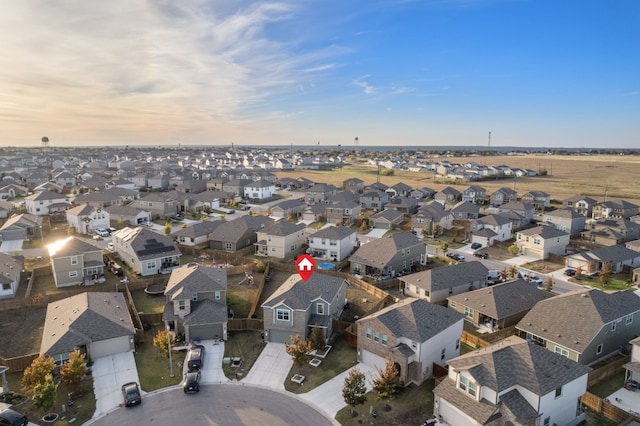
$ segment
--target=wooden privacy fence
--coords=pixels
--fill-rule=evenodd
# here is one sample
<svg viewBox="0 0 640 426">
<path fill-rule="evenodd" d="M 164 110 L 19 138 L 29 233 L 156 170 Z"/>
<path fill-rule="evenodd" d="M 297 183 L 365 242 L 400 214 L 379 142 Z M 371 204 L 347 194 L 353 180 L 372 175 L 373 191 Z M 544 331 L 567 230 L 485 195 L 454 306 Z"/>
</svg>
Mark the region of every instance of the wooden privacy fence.
<svg viewBox="0 0 640 426">
<path fill-rule="evenodd" d="M 609 362 L 605 365 L 596 369 L 592 370 L 589 374 L 587 387 L 590 387 L 596 384 L 605 379 L 614 375 L 619 372 L 623 365 L 630 361 L 630 355 L 627 355 L 613 361 Z"/>
<path fill-rule="evenodd" d="M 0 357 L 0 365 L 9 367 L 9 371 L 13 372 L 22 371 L 31 365 L 32 361 L 40 355 L 36 353 L 34 354 L 25 355 L 18 357 L 8 358 L 4 358 Z"/>
<path fill-rule="evenodd" d="M 607 418 L 613 421 L 617 424 L 621 424 L 626 421 L 632 419 L 633 417 L 630 413 L 612 404 L 608 401 L 597 396 L 587 391 L 581 398 L 582 405 L 593 411 L 601 414 Z"/>
<path fill-rule="evenodd" d="M 467 332 L 468 331 L 463 331 L 462 335 L 461 336 L 461 342 L 465 343 L 473 348 L 479 348 L 484 347 L 489 345 L 489 342 L 488 342 L 484 340 L 479 337 Z"/>
<path fill-rule="evenodd" d="M 227 328 L 228 331 L 264 331 L 264 325 L 263 320 L 251 318 L 246 318 L 238 319 L 232 318 L 234 319 L 228 319 Z"/>
</svg>

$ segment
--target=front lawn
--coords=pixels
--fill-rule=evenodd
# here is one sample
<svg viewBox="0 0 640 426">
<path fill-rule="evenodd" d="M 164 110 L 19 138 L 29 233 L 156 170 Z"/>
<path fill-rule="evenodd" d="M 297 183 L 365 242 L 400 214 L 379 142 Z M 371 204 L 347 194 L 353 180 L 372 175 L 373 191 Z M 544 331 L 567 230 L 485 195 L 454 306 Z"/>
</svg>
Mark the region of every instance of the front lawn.
<svg viewBox="0 0 640 426">
<path fill-rule="evenodd" d="M 571 282 L 582 285 L 586 285 L 592 287 L 603 290 L 610 291 L 628 290 L 634 287 L 629 284 L 629 278 L 628 274 L 619 273 L 621 274 L 612 274 L 609 283 L 603 287 L 599 282 L 599 276 L 593 276 L 581 275 L 579 279 L 575 278 L 570 279 Z"/>
<path fill-rule="evenodd" d="M 352 408 L 348 406 L 339 411 L 335 418 L 343 426 L 356 426 L 364 424 L 405 425 L 420 425 L 427 419 L 433 417 L 433 397 L 434 379 L 429 379 L 419 386 L 411 385 L 403 389 L 389 401 L 378 401 L 376 391 L 371 391 L 366 394 L 367 400 L 364 405 L 355 407 L 355 416 L 352 412 Z M 374 420 L 370 412 L 372 407 L 377 412 Z M 386 405 L 391 408 L 388 412 L 384 410 Z"/>
<path fill-rule="evenodd" d="M 223 363 L 222 367 L 226 377 L 232 380 L 237 379 L 241 380 L 250 370 L 265 346 L 265 344 L 261 337 L 261 332 L 257 331 L 240 331 L 238 332 L 229 332 L 227 340 L 225 343 L 225 358 L 231 358 L 240 357 L 242 363 L 240 367 L 233 367 L 229 364 Z"/>
<path fill-rule="evenodd" d="M 179 384 L 182 378 L 182 364 L 187 353 L 172 351 L 172 358 L 174 377 L 170 377 L 169 360 L 159 349 L 153 345 L 153 338 L 156 332 L 162 329 L 162 326 L 155 326 L 145 332 L 145 341 L 136 343 L 135 357 L 141 388 L 147 392 Z"/>
<path fill-rule="evenodd" d="M 338 337 L 332 344 L 332 348 L 325 358 L 318 367 L 314 367 L 306 363 L 302 367 L 293 366 L 286 379 L 284 385 L 286 390 L 298 394 L 308 392 L 357 364 L 356 348 L 345 342 L 342 338 Z M 302 385 L 292 382 L 291 377 L 295 374 L 305 375 L 305 379 Z M 311 356 L 309 360 L 314 359 Z"/>
</svg>

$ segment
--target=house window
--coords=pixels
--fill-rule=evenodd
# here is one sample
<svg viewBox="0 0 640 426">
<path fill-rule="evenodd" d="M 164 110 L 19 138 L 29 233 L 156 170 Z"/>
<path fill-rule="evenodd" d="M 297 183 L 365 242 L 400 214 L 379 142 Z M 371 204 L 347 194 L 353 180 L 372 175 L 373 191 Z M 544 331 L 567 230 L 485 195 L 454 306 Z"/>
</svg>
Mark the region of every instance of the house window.
<svg viewBox="0 0 640 426">
<path fill-rule="evenodd" d="M 285 309 L 277 309 L 276 312 L 276 316 L 277 320 L 282 321 L 290 321 L 290 311 Z"/>
<path fill-rule="evenodd" d="M 543 422 L 543 426 L 550 426 L 550 416 L 548 417 L 546 417 Z"/>
<path fill-rule="evenodd" d="M 476 396 L 477 392 L 477 384 L 474 382 L 470 381 L 467 377 L 460 375 L 458 379 L 458 388 L 463 391 L 474 397 Z"/>
<path fill-rule="evenodd" d="M 297 244 L 292 244 L 290 247 L 290 251 L 292 251 L 292 252 L 296 250 L 297 248 Z"/>
<path fill-rule="evenodd" d="M 194 293 L 192 296 L 191 300 L 195 302 L 196 301 L 198 300 L 198 296 L 197 293 Z"/>
<path fill-rule="evenodd" d="M 613 321 L 611 325 L 611 331 L 615 331 L 617 326 L 616 324 L 618 323 L 615 321 Z"/>
<path fill-rule="evenodd" d="M 337 246 L 337 241 L 335 240 L 330 240 L 330 246 Z"/>
<path fill-rule="evenodd" d="M 469 382 L 468 385 L 468 392 L 471 396 L 475 397 L 476 396 L 477 386 L 475 382 Z"/>
<path fill-rule="evenodd" d="M 147 270 L 150 270 L 157 269 L 157 264 L 155 260 L 152 260 L 147 262 Z"/>
<path fill-rule="evenodd" d="M 569 356 L 568 350 L 561 347 L 556 346 L 554 350 L 554 352 L 566 357 L 570 357 Z"/>
<path fill-rule="evenodd" d="M 411 344 L 411 348 L 414 350 L 418 349 L 417 348 L 417 343 L 414 341 L 412 341 Z"/>
<path fill-rule="evenodd" d="M 540 244 L 540 240 L 538 239 L 534 239 L 534 244 L 538 245 Z"/>
<path fill-rule="evenodd" d="M 216 291 L 214 294 L 215 301 L 216 300 L 220 300 L 221 298 L 221 293 L 220 291 Z"/>
<path fill-rule="evenodd" d="M 77 256 L 72 256 L 70 259 L 71 265 L 76 265 L 78 264 L 78 260 Z"/>
<path fill-rule="evenodd" d="M 446 348 L 443 348 L 441 351 L 441 360 L 444 360 L 445 358 L 446 352 Z"/>
<path fill-rule="evenodd" d="M 372 329 L 368 328 L 366 330 L 366 338 L 370 340 L 371 340 L 371 330 Z"/>
<path fill-rule="evenodd" d="M 416 295 L 419 296 L 420 296 L 420 288 L 416 288 Z"/>
<path fill-rule="evenodd" d="M 322 303 L 317 303 L 316 306 L 316 313 L 319 315 L 324 315 L 324 304 Z"/>
<path fill-rule="evenodd" d="M 181 310 L 181 311 L 186 309 L 186 301 L 184 300 L 179 300 L 178 303 L 178 309 Z"/>
<path fill-rule="evenodd" d="M 474 314 L 474 310 L 466 306 L 464 312 L 466 317 L 472 318 Z"/>
<path fill-rule="evenodd" d="M 78 272 L 76 271 L 69 271 L 69 277 L 72 278 L 76 277 L 78 276 Z"/>
<path fill-rule="evenodd" d="M 597 347 L 596 352 L 596 354 L 601 354 L 603 349 L 603 344 L 599 344 Z"/>
<path fill-rule="evenodd" d="M 448 295 L 449 293 L 449 295 L 453 294 L 453 290 L 452 287 L 449 287 Z"/>
<path fill-rule="evenodd" d="M 226 243 L 225 245 L 225 249 L 228 250 L 232 250 L 233 248 L 232 243 Z"/>
<path fill-rule="evenodd" d="M 373 336 L 373 340 L 376 342 L 380 341 L 379 340 L 379 333 L 376 331 L 375 331 Z"/>
<path fill-rule="evenodd" d="M 388 336 L 385 334 L 383 334 L 381 338 L 381 343 L 386 346 L 388 341 Z"/>
<path fill-rule="evenodd" d="M 11 284 L 9 283 L 3 283 L 2 288 L 4 290 L 10 290 L 11 288 Z"/>
<path fill-rule="evenodd" d="M 272 240 L 271 236 L 268 236 L 267 239 L 268 242 L 272 242 Z"/>
<path fill-rule="evenodd" d="M 630 325 L 633 321 L 633 315 L 631 314 L 632 315 L 627 315 L 625 319 L 625 325 Z"/>
<path fill-rule="evenodd" d="M 459 350 L 460 346 L 460 342 L 461 342 L 459 338 L 456 341 L 456 350 Z"/>
<path fill-rule="evenodd" d="M 453 308 L 455 308 L 457 305 L 458 304 L 454 301 L 449 301 L 449 306 Z"/>
<path fill-rule="evenodd" d="M 555 398 L 558 398 L 562 396 L 562 386 L 557 388 L 556 387 L 555 394 Z"/>
<path fill-rule="evenodd" d="M 323 238 L 321 241 L 321 244 L 324 245 L 326 244 L 326 239 Z"/>
</svg>

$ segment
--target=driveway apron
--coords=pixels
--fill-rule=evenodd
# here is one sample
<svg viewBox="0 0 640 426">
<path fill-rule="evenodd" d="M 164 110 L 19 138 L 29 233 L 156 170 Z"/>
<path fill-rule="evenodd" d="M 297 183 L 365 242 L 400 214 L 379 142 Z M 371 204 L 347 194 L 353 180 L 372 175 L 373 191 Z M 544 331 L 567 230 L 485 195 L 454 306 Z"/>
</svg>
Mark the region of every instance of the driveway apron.
<svg viewBox="0 0 640 426">
<path fill-rule="evenodd" d="M 126 352 L 95 359 L 92 368 L 92 373 L 94 381 L 94 390 L 96 401 L 96 410 L 93 417 L 97 417 L 110 411 L 118 407 L 122 402 L 121 386 L 128 382 L 133 382 L 140 383 L 133 351 Z"/>
<path fill-rule="evenodd" d="M 284 390 L 284 382 L 293 364 L 292 357 L 286 353 L 285 345 L 281 343 L 274 343 L 269 341 L 247 375 L 241 382 L 277 389 Z"/>
</svg>

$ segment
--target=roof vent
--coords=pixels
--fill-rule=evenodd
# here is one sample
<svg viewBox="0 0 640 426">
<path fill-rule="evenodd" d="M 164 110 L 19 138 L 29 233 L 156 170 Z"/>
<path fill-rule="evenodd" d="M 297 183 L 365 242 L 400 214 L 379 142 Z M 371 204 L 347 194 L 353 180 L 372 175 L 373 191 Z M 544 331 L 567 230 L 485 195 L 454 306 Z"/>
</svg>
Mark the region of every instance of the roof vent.
<svg viewBox="0 0 640 426">
<path fill-rule="evenodd" d="M 528 326 L 531 326 L 533 324 L 530 322 L 529 321 Z"/>
<path fill-rule="evenodd" d="M 542 331 L 545 332 L 548 330 L 546 328 L 542 328 Z"/>
</svg>

